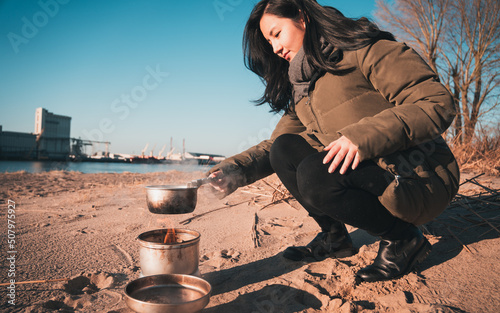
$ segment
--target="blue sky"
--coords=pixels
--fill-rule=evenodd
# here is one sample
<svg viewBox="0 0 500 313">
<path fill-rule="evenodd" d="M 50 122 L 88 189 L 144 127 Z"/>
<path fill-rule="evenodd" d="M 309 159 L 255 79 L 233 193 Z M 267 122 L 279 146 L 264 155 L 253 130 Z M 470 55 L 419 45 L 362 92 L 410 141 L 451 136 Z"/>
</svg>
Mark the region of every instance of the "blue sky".
<svg viewBox="0 0 500 313">
<path fill-rule="evenodd" d="M 156 145 L 155 154 L 165 145 L 169 146 L 171 136 L 177 153 L 182 149 L 182 140 L 186 139 L 186 151 L 233 155 L 268 137 L 279 117 L 270 113 L 267 106 L 256 107 L 251 101 L 261 96 L 263 86 L 259 79 L 244 66 L 241 46 L 243 29 L 250 12 L 257 0 L 196 0 L 190 1 L 168 0 L 0 0 L 0 123 L 5 131 L 34 132 L 35 108 L 42 107 L 53 113 L 72 117 L 70 137 L 111 142 L 110 151 L 116 153 L 139 153 L 149 143 L 148 152 Z M 322 4 L 334 6 L 350 17 L 372 17 L 375 0 L 356 1 L 318 1 Z"/>
</svg>

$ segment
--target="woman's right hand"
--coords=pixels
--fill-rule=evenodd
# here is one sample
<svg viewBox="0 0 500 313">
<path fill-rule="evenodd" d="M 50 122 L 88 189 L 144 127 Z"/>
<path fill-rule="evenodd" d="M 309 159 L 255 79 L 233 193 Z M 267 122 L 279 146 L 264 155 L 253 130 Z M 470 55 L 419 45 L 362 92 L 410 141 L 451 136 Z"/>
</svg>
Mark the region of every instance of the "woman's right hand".
<svg viewBox="0 0 500 313">
<path fill-rule="evenodd" d="M 227 180 L 225 176 L 222 172 L 223 171 L 219 170 L 212 173 L 207 177 L 210 178 L 210 185 L 216 190 L 224 192 L 227 188 Z"/>
<path fill-rule="evenodd" d="M 227 194 L 229 189 L 229 180 L 227 176 L 223 174 L 222 170 L 218 170 L 207 176 L 211 179 L 210 181 L 210 185 L 216 190 L 225 194 Z"/>
</svg>

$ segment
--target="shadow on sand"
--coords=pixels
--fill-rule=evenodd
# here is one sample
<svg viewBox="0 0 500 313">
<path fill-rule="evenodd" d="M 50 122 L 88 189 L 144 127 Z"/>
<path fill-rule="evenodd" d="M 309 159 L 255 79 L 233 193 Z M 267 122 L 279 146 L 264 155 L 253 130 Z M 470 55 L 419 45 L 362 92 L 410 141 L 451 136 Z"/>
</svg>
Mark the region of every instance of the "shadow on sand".
<svg viewBox="0 0 500 313">
<path fill-rule="evenodd" d="M 289 313 L 296 312 L 302 312 L 303 310 L 311 308 L 316 309 L 320 309 L 322 305 L 321 301 L 311 294 L 305 291 L 288 286 L 276 284 L 265 286 L 265 287 L 259 290 L 241 295 L 231 302 L 223 304 L 204 310 L 205 313 L 232 312 L 244 313 L 277 312 Z"/>
</svg>

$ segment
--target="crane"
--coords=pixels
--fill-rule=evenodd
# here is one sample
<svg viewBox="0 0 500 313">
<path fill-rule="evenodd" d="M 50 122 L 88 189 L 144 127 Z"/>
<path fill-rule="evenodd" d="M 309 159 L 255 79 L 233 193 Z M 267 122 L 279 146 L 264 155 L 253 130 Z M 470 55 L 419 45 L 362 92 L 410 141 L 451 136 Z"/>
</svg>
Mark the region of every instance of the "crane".
<svg viewBox="0 0 500 313">
<path fill-rule="evenodd" d="M 154 144 L 153 147 L 150 152 L 150 157 L 153 157 L 153 154 L 156 147 L 156 144 Z"/>
<path fill-rule="evenodd" d="M 164 145 L 162 149 L 160 151 L 158 155 L 158 159 L 160 159 L 162 154 L 164 151 L 166 147 L 166 145 Z"/>
<path fill-rule="evenodd" d="M 141 151 L 141 155 L 144 159 L 145 153 L 145 152 L 147 149 L 149 145 L 149 143 L 147 143 L 143 150 Z"/>
</svg>

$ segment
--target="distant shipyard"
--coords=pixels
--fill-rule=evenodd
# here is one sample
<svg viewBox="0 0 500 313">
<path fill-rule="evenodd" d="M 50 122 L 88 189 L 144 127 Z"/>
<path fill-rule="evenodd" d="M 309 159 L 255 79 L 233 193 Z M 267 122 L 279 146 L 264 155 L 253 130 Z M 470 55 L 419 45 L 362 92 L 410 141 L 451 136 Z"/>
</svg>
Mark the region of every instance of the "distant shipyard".
<svg viewBox="0 0 500 313">
<path fill-rule="evenodd" d="M 54 114 L 43 108 L 37 108 L 35 114 L 35 133 L 29 133 L 5 131 L 0 124 L 0 160 L 46 160 L 69 161 L 103 162 L 145 163 L 188 164 L 213 165 L 225 159 L 223 155 L 189 152 L 185 152 L 185 144 L 183 139 L 182 152 L 174 153 L 175 149 L 172 145 L 172 138 L 170 138 L 170 149 L 165 153 L 167 146 L 165 144 L 158 154 L 154 154 L 155 145 L 152 149 L 148 150 L 149 143 L 144 148 L 139 155 L 109 153 L 110 141 L 96 141 L 70 137 L 71 117 Z M 96 147 L 104 147 L 104 151 L 97 151 Z"/>
</svg>

